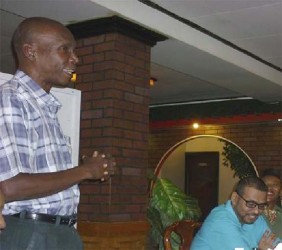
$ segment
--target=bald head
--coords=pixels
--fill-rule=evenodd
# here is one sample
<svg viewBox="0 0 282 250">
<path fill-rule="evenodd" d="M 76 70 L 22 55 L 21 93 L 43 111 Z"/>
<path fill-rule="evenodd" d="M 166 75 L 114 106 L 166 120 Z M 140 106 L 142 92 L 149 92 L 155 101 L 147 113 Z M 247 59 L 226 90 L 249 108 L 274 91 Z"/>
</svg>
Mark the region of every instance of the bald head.
<svg viewBox="0 0 282 250">
<path fill-rule="evenodd" d="M 49 92 L 52 86 L 56 85 L 65 86 L 70 82 L 72 74 L 75 70 L 78 59 L 75 53 L 75 49 L 76 43 L 74 38 L 70 31 L 62 24 L 52 19 L 41 17 L 31 17 L 33 18 L 28 18 L 21 22 L 15 31 L 13 37 L 12 42 L 18 69 L 24 72 L 47 92 Z"/>
<path fill-rule="evenodd" d="M 24 44 L 30 44 L 34 42 L 38 36 L 38 35 L 43 34 L 51 28 L 53 29 L 57 29 L 58 31 L 62 30 L 67 31 L 67 28 L 61 24 L 61 23 L 51 19 L 43 17 L 32 17 L 26 19 L 20 23 L 14 32 L 12 40 L 12 46 L 15 54 L 17 58 L 17 60 L 20 60 L 23 55 L 23 53 L 22 49 Z"/>
</svg>

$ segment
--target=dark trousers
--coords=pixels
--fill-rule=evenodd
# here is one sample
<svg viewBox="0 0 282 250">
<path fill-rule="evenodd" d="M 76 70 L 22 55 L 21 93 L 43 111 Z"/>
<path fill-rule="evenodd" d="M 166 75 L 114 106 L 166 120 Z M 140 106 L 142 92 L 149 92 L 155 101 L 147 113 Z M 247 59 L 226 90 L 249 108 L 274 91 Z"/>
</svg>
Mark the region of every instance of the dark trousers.
<svg viewBox="0 0 282 250">
<path fill-rule="evenodd" d="M 38 221 L 28 219 L 24 219 L 16 218 L 12 216 L 4 216 L 7 225 L 5 229 L 1 232 L 0 237 L 0 250 L 82 250 L 83 248 L 82 242 L 76 230 L 73 226 L 59 225 Z"/>
</svg>

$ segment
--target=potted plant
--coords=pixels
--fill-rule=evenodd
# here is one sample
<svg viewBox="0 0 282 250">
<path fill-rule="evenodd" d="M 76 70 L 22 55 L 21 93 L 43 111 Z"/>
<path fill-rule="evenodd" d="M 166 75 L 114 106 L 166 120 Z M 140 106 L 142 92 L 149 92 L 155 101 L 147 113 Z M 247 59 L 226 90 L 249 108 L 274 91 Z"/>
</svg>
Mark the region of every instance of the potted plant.
<svg viewBox="0 0 282 250">
<path fill-rule="evenodd" d="M 237 176 L 241 179 L 248 176 L 257 176 L 257 174 L 254 168 L 254 165 L 249 157 L 237 146 L 227 141 L 220 139 L 218 140 L 224 143 L 222 155 L 223 155 L 223 165 L 227 167 L 230 167 L 234 172 L 234 177 Z"/>
<path fill-rule="evenodd" d="M 186 194 L 170 181 L 168 179 L 155 177 L 151 190 L 150 198 L 147 211 L 147 216 L 151 226 L 150 236 L 155 245 L 158 246 L 158 249 L 164 249 L 163 242 L 163 237 L 165 228 L 169 225 L 176 221 L 180 220 L 189 219 L 193 220 L 198 221 L 201 215 L 200 208 L 196 199 Z M 173 249 L 179 249 L 180 238 L 176 234 L 172 234 L 172 245 Z"/>
</svg>

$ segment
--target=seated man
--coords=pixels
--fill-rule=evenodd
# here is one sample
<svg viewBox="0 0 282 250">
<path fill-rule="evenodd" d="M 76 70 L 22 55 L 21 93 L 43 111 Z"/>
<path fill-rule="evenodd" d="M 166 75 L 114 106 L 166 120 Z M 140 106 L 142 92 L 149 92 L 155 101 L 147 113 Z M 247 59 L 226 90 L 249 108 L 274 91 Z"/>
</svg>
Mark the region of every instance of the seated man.
<svg viewBox="0 0 282 250">
<path fill-rule="evenodd" d="M 191 250 L 233 250 L 236 248 L 241 248 L 247 250 L 258 248 L 260 250 L 274 249 L 280 240 L 279 238 L 276 238 L 275 234 L 271 232 L 264 219 L 261 215 L 267 206 L 266 197 L 267 187 L 261 179 L 257 177 L 247 177 L 239 181 L 231 196 L 231 200 L 228 200 L 226 204 L 221 205 L 211 211 L 192 242 Z"/>
<path fill-rule="evenodd" d="M 0 189 L 0 231 L 6 227 L 5 221 L 2 214 L 2 210 L 4 207 L 4 197 L 2 192 Z"/>
<path fill-rule="evenodd" d="M 267 169 L 263 172 L 262 179 L 264 181 L 268 188 L 267 195 L 267 200 L 268 206 L 266 210 L 264 212 L 264 216 L 270 229 L 279 237 L 282 238 L 282 209 L 279 205 L 280 199 L 281 186 L 280 171 L 276 169 Z"/>
</svg>

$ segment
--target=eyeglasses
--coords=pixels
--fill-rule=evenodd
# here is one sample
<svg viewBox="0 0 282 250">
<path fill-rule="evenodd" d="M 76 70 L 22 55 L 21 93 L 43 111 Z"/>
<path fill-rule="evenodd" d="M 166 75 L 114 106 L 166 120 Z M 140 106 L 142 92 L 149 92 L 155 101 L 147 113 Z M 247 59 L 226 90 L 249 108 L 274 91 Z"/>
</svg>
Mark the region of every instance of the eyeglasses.
<svg viewBox="0 0 282 250">
<path fill-rule="evenodd" d="M 259 210 L 265 210 L 268 206 L 268 204 L 267 203 L 263 203 L 259 204 L 254 201 L 249 201 L 244 198 L 237 192 L 238 196 L 244 200 L 245 201 L 245 205 L 249 208 L 254 208 L 258 207 Z"/>
</svg>

